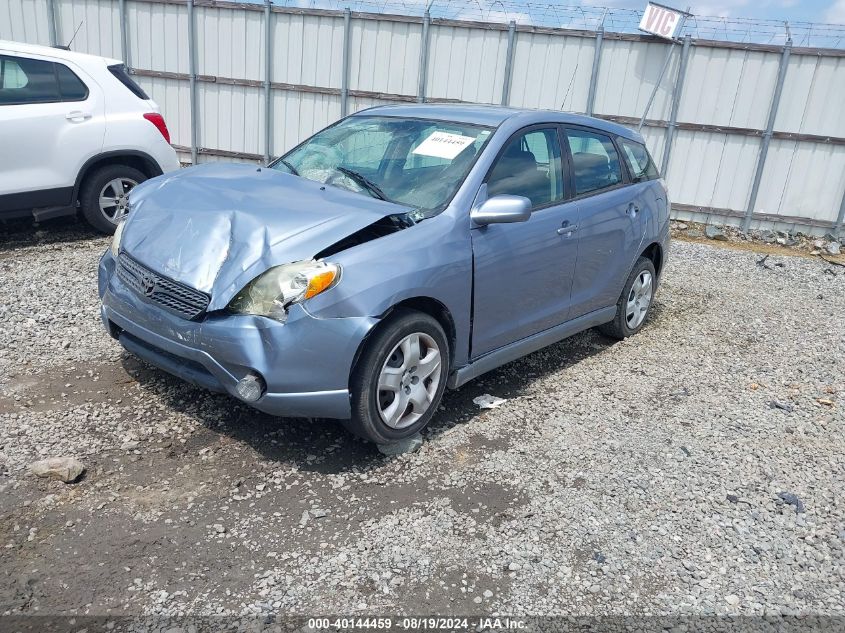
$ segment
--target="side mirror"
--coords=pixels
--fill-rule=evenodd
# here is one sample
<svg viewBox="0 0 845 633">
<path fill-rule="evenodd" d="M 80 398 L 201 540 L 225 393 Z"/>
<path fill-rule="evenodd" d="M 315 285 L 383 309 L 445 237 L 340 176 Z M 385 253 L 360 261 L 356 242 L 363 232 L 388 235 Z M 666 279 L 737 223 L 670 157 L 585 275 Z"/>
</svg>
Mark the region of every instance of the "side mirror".
<svg viewBox="0 0 845 633">
<path fill-rule="evenodd" d="M 497 223 L 511 223 L 527 221 L 531 216 L 531 201 L 525 197 L 510 195 L 498 195 L 488 199 L 478 207 L 472 210 L 470 216 L 474 223 L 481 226 Z"/>
</svg>

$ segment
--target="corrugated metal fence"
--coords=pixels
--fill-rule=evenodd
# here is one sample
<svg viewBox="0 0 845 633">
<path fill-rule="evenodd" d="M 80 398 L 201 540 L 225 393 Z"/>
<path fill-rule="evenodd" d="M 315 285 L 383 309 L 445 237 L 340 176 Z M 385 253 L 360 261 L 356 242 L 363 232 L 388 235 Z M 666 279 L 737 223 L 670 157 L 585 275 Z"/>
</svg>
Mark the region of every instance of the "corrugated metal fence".
<svg viewBox="0 0 845 633">
<path fill-rule="evenodd" d="M 452 100 L 587 112 L 632 126 L 637 124 L 659 75 L 668 44 L 640 35 L 506 24 L 204 0 L 26 0 L 4 0 L 0 5 L 0 38 L 43 44 L 66 43 L 81 24 L 72 49 L 124 59 L 164 112 L 175 143 L 186 160 L 258 160 L 278 154 L 347 113 L 381 103 Z M 691 39 L 677 49 L 643 131 L 657 163 L 664 166 L 677 217 L 703 221 L 739 223 L 820 233 L 841 230 L 845 203 L 845 51 Z"/>
</svg>

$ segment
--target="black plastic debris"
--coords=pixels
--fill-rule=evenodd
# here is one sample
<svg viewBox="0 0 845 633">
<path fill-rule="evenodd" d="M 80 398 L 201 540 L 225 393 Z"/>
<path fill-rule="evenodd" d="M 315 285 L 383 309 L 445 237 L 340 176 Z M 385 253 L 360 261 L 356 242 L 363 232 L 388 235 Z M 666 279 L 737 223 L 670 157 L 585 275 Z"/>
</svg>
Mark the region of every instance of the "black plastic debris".
<svg viewBox="0 0 845 633">
<path fill-rule="evenodd" d="M 776 400 L 772 400 L 769 404 L 770 408 L 782 410 L 789 413 L 793 412 L 794 408 L 794 405 Z"/>
<path fill-rule="evenodd" d="M 788 492 L 781 492 L 777 495 L 783 502 L 794 507 L 796 512 L 797 513 L 805 513 L 805 507 L 803 503 L 798 496 L 792 493 Z"/>
</svg>

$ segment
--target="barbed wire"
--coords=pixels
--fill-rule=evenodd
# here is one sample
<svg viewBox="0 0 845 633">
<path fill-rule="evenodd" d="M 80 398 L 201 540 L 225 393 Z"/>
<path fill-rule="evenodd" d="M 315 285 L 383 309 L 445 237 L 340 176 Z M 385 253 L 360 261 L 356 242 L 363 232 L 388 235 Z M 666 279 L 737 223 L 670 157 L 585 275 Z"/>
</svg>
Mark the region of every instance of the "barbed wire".
<svg viewBox="0 0 845 633">
<path fill-rule="evenodd" d="M 528 0 L 274 0 L 274 4 L 307 8 L 342 10 L 348 8 L 354 11 L 420 16 L 428 9 L 432 18 L 438 18 L 499 23 L 514 21 L 519 24 L 595 31 L 602 26 L 606 31 L 621 33 L 637 33 L 643 11 L 636 9 L 565 4 Z M 777 20 L 738 17 L 694 16 L 687 20 L 683 33 L 699 39 L 721 40 L 741 43 L 784 44 L 791 34 L 794 46 L 828 48 L 845 48 L 845 25 L 817 23 L 801 21 L 788 23 Z"/>
</svg>

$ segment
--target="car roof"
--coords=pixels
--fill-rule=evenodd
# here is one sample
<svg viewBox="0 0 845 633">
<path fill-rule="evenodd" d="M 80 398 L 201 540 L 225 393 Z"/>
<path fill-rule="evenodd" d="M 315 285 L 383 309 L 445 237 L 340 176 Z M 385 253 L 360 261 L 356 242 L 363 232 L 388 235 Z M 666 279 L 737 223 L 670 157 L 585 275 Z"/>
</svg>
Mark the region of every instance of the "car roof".
<svg viewBox="0 0 845 633">
<path fill-rule="evenodd" d="M 105 60 L 107 64 L 122 63 L 120 60 L 61 49 L 56 47 L 37 45 L 5 40 L 0 40 L 0 51 L 46 56 L 78 63 L 80 65 L 84 65 L 96 61 Z"/>
<path fill-rule="evenodd" d="M 643 143 L 642 137 L 632 130 L 616 123 L 602 119 L 566 112 L 551 110 L 542 110 L 502 106 L 460 103 L 427 103 L 423 104 L 381 105 L 361 111 L 355 115 L 402 117 L 428 119 L 474 124 L 492 127 L 498 127 L 506 121 L 517 118 L 526 125 L 537 123 L 557 123 L 586 126 Z"/>
</svg>

